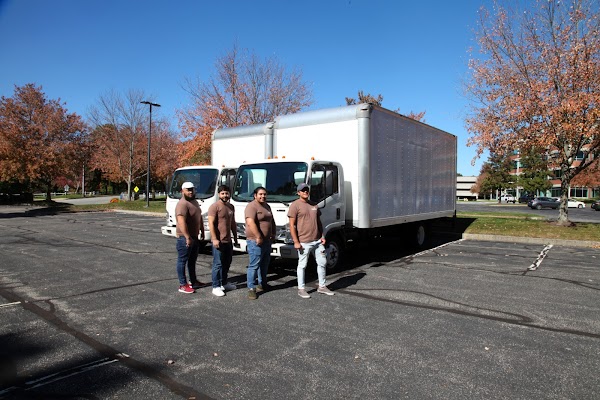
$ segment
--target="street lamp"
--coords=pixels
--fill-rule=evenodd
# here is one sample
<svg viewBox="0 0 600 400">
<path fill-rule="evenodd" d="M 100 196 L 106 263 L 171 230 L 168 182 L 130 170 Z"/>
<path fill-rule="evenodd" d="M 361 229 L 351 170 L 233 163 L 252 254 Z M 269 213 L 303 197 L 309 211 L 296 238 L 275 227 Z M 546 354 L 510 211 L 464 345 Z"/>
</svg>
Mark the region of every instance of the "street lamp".
<svg viewBox="0 0 600 400">
<path fill-rule="evenodd" d="M 145 104 L 149 105 L 150 109 L 149 132 L 148 137 L 147 160 L 147 174 L 146 197 L 146 208 L 150 207 L 149 206 L 149 198 L 150 176 L 150 156 L 151 152 L 150 148 L 151 144 L 151 137 L 152 115 L 152 107 L 162 107 L 158 104 L 147 101 L 142 101 L 141 104 Z"/>
</svg>

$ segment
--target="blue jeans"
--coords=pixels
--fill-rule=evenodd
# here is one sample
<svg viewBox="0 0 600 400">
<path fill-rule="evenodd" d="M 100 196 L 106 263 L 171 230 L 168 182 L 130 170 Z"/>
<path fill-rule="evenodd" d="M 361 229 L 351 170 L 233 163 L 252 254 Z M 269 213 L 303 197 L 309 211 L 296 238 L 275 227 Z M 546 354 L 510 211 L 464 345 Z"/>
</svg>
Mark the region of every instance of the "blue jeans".
<svg viewBox="0 0 600 400">
<path fill-rule="evenodd" d="M 212 288 L 219 288 L 227 283 L 228 278 L 228 273 L 232 260 L 233 247 L 232 243 L 227 243 L 219 242 L 219 248 L 212 247 L 213 260 L 212 267 Z"/>
<path fill-rule="evenodd" d="M 184 236 L 180 236 L 177 240 L 176 245 L 178 255 L 176 268 L 180 286 L 188 283 L 186 279 L 185 269 L 187 264 L 190 281 L 194 283 L 197 279 L 196 274 L 196 262 L 198 255 L 198 240 L 194 237 L 190 246 L 186 247 L 186 240 Z"/>
<path fill-rule="evenodd" d="M 298 262 L 297 271 L 298 289 L 305 289 L 305 271 L 309 256 L 312 252 L 317 263 L 317 269 L 319 284 L 319 286 L 326 286 L 326 265 L 327 261 L 325 248 L 320 239 L 315 241 L 307 243 L 301 243 L 302 249 L 298 249 Z"/>
<path fill-rule="evenodd" d="M 250 290 L 255 288 L 255 280 L 258 279 L 258 285 L 264 285 L 267 283 L 267 274 L 270 261 L 271 245 L 271 241 L 265 240 L 261 245 L 257 245 L 256 241 L 252 240 L 247 240 L 247 251 L 249 255 L 249 263 L 247 271 L 247 286 Z"/>
</svg>

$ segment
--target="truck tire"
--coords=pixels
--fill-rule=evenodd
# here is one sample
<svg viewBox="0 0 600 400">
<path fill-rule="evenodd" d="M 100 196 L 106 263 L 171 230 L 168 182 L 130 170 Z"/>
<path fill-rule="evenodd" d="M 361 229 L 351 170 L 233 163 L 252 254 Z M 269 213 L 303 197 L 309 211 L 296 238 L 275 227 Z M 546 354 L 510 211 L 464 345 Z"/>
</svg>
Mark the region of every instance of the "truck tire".
<svg viewBox="0 0 600 400">
<path fill-rule="evenodd" d="M 344 251 L 343 245 L 342 241 L 338 235 L 330 236 L 326 241 L 326 251 L 327 261 L 326 268 L 328 272 L 336 271 L 340 266 Z"/>
<path fill-rule="evenodd" d="M 413 228 L 411 234 L 410 240 L 410 244 L 415 248 L 420 249 L 426 247 L 429 242 L 429 226 L 425 223 L 415 223 L 412 228 Z"/>
<path fill-rule="evenodd" d="M 542 208 L 543 207 L 539 204 L 535 207 L 537 210 L 541 210 Z"/>
</svg>

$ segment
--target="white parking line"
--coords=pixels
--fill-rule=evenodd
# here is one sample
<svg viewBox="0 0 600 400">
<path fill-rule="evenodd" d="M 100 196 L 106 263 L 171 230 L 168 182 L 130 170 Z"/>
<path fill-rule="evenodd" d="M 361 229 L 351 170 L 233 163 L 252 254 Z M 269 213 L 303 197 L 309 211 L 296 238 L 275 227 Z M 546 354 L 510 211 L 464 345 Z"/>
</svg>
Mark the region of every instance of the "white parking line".
<svg viewBox="0 0 600 400">
<path fill-rule="evenodd" d="M 5 304 L 1 304 L 0 307 L 0 308 L 12 306 L 19 305 L 21 304 L 20 300 L 19 302 L 14 302 Z"/>
<path fill-rule="evenodd" d="M 527 269 L 527 270 L 532 271 L 537 270 L 538 266 L 539 267 L 546 256 L 548 252 L 548 251 L 554 246 L 550 244 L 545 247 L 540 253 L 538 257 Z"/>
</svg>

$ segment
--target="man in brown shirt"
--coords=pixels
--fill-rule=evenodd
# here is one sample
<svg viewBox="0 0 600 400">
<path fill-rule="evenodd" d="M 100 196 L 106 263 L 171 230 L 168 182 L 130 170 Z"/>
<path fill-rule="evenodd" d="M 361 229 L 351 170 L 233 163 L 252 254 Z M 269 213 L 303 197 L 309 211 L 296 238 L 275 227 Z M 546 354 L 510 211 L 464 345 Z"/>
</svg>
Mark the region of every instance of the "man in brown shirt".
<svg viewBox="0 0 600 400">
<path fill-rule="evenodd" d="M 178 255 L 177 264 L 176 268 L 179 281 L 179 292 L 186 293 L 194 293 L 196 288 L 200 287 L 201 283 L 197 281 L 196 272 L 196 262 L 198 254 L 199 236 L 200 234 L 200 239 L 204 239 L 204 229 L 200 206 L 195 198 L 195 188 L 193 182 L 184 182 L 182 185 L 182 196 L 176 206 L 175 212 L 176 216 L 176 232 L 177 238 L 176 247 Z M 190 281 L 187 281 L 185 271 L 187 265 Z"/>
<path fill-rule="evenodd" d="M 218 189 L 219 200 L 208 208 L 208 222 L 212 240 L 212 251 L 213 255 L 212 272 L 212 293 L 220 297 L 225 295 L 225 290 L 232 290 L 236 288 L 235 284 L 228 283 L 228 272 L 232 261 L 233 249 L 232 238 L 237 245 L 237 229 L 234 216 L 235 214 L 234 206 L 229 203 L 230 195 L 230 188 L 226 185 L 221 185 Z"/>
<path fill-rule="evenodd" d="M 254 200 L 248 204 L 245 210 L 245 214 L 247 246 L 247 250 L 249 257 L 249 265 L 247 271 L 248 298 L 252 300 L 257 298 L 256 293 L 267 289 L 267 273 L 270 260 L 271 244 L 274 238 L 276 228 L 270 206 L 267 203 L 267 190 L 263 187 L 259 187 L 254 190 Z M 258 285 L 254 286 L 257 279 Z"/>
<path fill-rule="evenodd" d="M 323 235 L 323 230 L 320 218 L 320 211 L 317 206 L 309 200 L 310 190 L 309 186 L 305 183 L 300 183 L 297 188 L 297 192 L 299 199 L 295 200 L 290 206 L 288 212 L 290 231 L 295 247 L 298 252 L 297 278 L 298 282 L 298 295 L 303 298 L 311 298 L 305 289 L 305 270 L 309 255 L 313 254 L 317 263 L 317 270 L 319 282 L 318 293 L 333 295 L 335 294 L 326 287 L 326 262 L 327 264 L 325 245 L 326 241 Z"/>
</svg>

